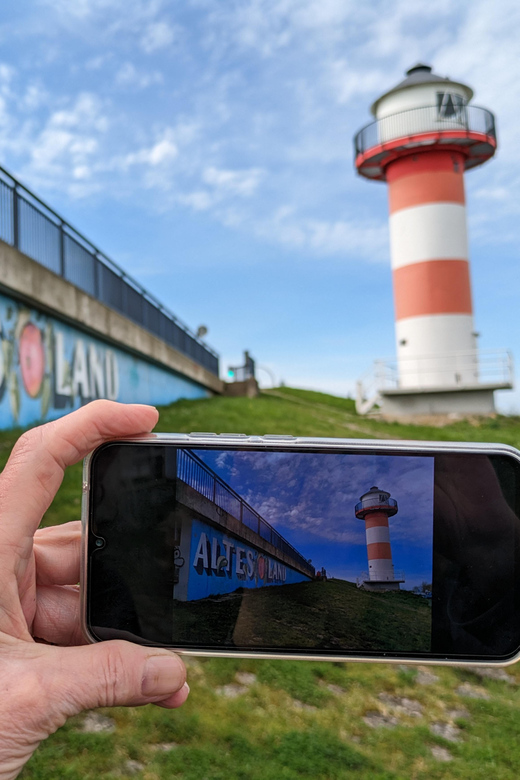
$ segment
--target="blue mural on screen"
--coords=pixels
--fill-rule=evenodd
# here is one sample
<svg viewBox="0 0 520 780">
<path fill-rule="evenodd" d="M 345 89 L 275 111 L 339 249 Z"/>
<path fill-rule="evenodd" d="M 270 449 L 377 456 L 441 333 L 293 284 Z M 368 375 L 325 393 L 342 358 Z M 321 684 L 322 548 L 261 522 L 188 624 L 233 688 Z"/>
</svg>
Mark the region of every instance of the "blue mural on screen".
<svg viewBox="0 0 520 780">
<path fill-rule="evenodd" d="M 166 404 L 182 398 L 195 399 L 209 396 L 208 391 L 194 382 L 104 342 L 35 309 L 29 308 L 6 296 L 0 294 L 0 428 L 6 429 L 54 419 L 94 399 L 103 398 L 128 403 Z"/>
<path fill-rule="evenodd" d="M 311 580 L 310 578 L 243 541 L 229 535 L 223 531 L 193 518 L 191 526 L 187 600 L 197 600 L 208 596 L 229 593 L 239 588 L 255 588 L 298 583 Z"/>
</svg>

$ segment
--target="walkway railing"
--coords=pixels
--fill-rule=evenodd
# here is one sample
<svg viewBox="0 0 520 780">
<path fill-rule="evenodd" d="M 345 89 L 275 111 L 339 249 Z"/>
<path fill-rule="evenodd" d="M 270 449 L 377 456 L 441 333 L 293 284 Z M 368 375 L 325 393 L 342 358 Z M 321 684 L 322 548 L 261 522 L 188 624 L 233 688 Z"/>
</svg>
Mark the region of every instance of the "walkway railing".
<svg viewBox="0 0 520 780">
<path fill-rule="evenodd" d="M 177 452 L 177 478 L 194 489 L 221 509 L 231 515 L 272 545 L 277 549 L 292 557 L 312 578 L 315 573 L 314 567 L 255 510 L 237 493 L 213 471 L 196 455 L 191 451 L 180 449 Z"/>
<path fill-rule="evenodd" d="M 382 394 L 389 391 L 417 391 L 438 390 L 511 389 L 514 384 L 514 363 L 512 354 L 507 350 L 468 350 L 396 360 L 376 360 L 373 368 L 356 383 L 356 411 L 360 414 L 367 414 L 377 405 L 381 403 Z"/>
<path fill-rule="evenodd" d="M 513 356 L 508 350 L 468 350 L 437 354 L 427 355 L 396 360 L 378 360 L 375 364 L 376 383 L 380 391 L 413 387 L 419 389 L 428 388 L 433 385 L 447 387 L 475 387 L 490 385 L 505 387 L 513 387 L 514 371 Z"/>
<path fill-rule="evenodd" d="M 362 510 L 372 511 L 376 511 L 387 506 L 393 508 L 397 508 L 397 503 L 396 499 L 392 498 L 388 498 L 385 502 L 379 502 L 370 504 L 366 502 L 361 501 L 355 504 L 355 513 Z"/>
<path fill-rule="evenodd" d="M 381 118 L 367 125 L 358 132 L 355 138 L 355 155 L 362 154 L 372 148 L 388 141 L 428 132 L 441 132 L 458 131 L 479 133 L 496 139 L 494 115 L 486 109 L 471 105 L 464 105 L 455 108 L 449 116 L 444 115 L 437 106 L 427 106 L 411 109 Z"/>
<path fill-rule="evenodd" d="M 217 354 L 199 339 L 178 318 L 93 244 L 0 166 L 0 239 L 13 246 L 37 262 L 73 284 L 96 299 L 143 327 L 214 374 L 219 375 L 219 359 Z"/>
</svg>

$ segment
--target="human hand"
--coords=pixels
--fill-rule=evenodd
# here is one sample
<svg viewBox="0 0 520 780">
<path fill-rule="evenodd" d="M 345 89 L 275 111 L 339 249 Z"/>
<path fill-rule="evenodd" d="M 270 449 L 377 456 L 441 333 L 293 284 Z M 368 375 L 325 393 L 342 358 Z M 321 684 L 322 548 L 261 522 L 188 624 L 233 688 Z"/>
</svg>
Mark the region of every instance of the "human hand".
<svg viewBox="0 0 520 780">
<path fill-rule="evenodd" d="M 86 709 L 104 706 L 156 704 L 168 708 L 178 707 L 186 700 L 189 690 L 185 682 L 185 668 L 180 658 L 169 651 L 143 647 L 122 640 L 86 645 L 80 627 L 79 610 L 80 522 L 37 530 L 61 483 L 65 467 L 78 462 L 90 451 L 107 440 L 151 431 L 158 420 L 158 412 L 151 407 L 96 401 L 60 419 L 29 431 L 17 441 L 0 480 L 0 780 L 15 778 L 39 744 L 71 717 Z"/>
</svg>

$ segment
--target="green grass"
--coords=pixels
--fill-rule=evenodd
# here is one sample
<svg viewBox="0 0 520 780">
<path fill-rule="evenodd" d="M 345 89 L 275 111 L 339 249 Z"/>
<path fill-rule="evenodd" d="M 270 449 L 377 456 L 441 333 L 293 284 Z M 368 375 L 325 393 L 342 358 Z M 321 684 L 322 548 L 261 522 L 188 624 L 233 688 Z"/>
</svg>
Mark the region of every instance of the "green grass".
<svg viewBox="0 0 520 780">
<path fill-rule="evenodd" d="M 21 776 L 26 780 L 106 780 L 131 776 L 122 769 L 126 760 L 139 761 L 146 768 L 132 777 L 148 780 L 308 780 L 516 780 L 520 775 L 520 669 L 509 667 L 510 682 L 484 679 L 465 669 L 433 667 L 438 680 L 427 685 L 421 684 L 416 670 L 410 666 L 234 659 L 190 660 L 188 674 L 192 693 L 186 705 L 173 713 L 154 707 L 106 710 L 116 723 L 115 733 L 84 735 L 77 730 L 82 716 L 74 719 L 41 746 Z M 162 409 L 158 430 L 183 432 L 200 431 L 292 434 L 297 435 L 503 442 L 520 447 L 520 417 L 460 420 L 443 427 L 388 423 L 356 416 L 352 400 L 281 387 L 256 399 L 215 398 L 201 401 L 182 401 Z M 56 500 L 44 519 L 45 525 L 80 518 L 81 465 L 69 469 Z M 380 693 L 415 701 L 423 707 L 421 717 L 412 717 L 379 698 Z M 451 723 L 460 729 L 458 744 L 431 733 L 432 723 Z M 371 728 L 362 718 L 373 712 L 398 719 L 392 728 Z M 225 697 L 222 687 L 240 683 L 240 674 L 246 672 L 256 676 L 235 698 Z M 0 459 L 2 466 L 16 438 L 15 432 L 1 432 Z M 490 697 L 486 700 L 466 698 L 457 689 L 465 681 Z M 430 750 L 435 745 L 447 749 L 453 758 L 449 764 L 437 761 Z M 156 746 L 175 743 L 167 752 Z"/>
</svg>

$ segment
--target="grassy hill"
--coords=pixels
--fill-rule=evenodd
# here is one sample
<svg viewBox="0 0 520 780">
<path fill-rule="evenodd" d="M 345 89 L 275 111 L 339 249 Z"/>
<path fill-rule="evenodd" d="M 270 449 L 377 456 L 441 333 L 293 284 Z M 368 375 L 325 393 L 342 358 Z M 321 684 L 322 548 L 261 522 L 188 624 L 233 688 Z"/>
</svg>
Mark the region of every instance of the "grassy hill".
<svg viewBox="0 0 520 780">
<path fill-rule="evenodd" d="M 475 670 L 401 665 L 263 661 L 226 659 L 194 660 L 189 661 L 190 701 L 179 711 L 170 713 L 155 707 L 107 710 L 97 714 L 100 731 L 91 734 L 82 716 L 72 720 L 40 748 L 22 775 L 25 780 L 92 780 L 133 777 L 149 780 L 322 780 L 491 780 L 515 780 L 520 774 L 520 669 Z M 356 416 L 352 401 L 300 390 L 283 388 L 255 399 L 217 398 L 199 401 L 182 401 L 162 410 L 158 430 L 269 433 L 351 437 L 502 441 L 520 447 L 520 418 L 472 419 L 454 422 L 442 428 L 386 423 Z M 68 472 L 58 496 L 43 522 L 58 523 L 80 517 L 81 469 L 79 465 Z M 0 434 L 0 460 L 5 460 L 16 436 L 6 432 Z"/>
<path fill-rule="evenodd" d="M 176 631 L 178 638 L 189 637 L 190 642 L 200 644 L 209 634 L 218 643 L 239 647 L 258 645 L 266 649 L 274 649 L 285 646 L 297 650 L 312 648 L 340 653 L 346 649 L 355 650 L 428 652 L 431 645 L 431 604 L 417 596 L 405 591 L 378 593 L 361 590 L 353 583 L 341 580 L 307 582 L 256 589 L 240 589 L 231 594 L 206 598 L 195 602 L 176 602 L 174 608 Z"/>
</svg>

